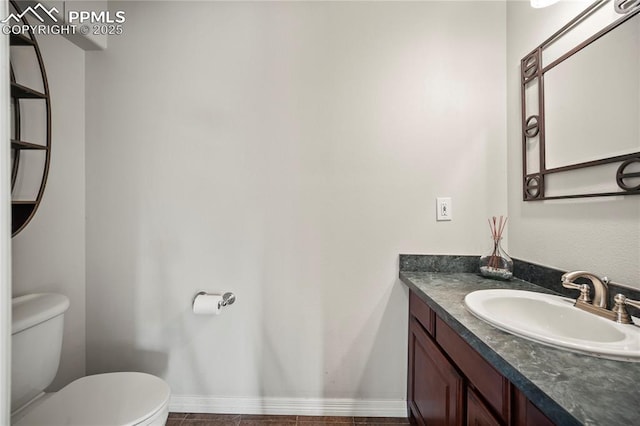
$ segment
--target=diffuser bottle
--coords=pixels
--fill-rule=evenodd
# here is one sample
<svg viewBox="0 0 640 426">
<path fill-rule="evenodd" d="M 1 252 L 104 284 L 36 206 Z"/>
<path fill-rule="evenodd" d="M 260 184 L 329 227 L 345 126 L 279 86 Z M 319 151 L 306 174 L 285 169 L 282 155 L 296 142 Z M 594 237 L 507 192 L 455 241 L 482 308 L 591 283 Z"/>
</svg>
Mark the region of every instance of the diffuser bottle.
<svg viewBox="0 0 640 426">
<path fill-rule="evenodd" d="M 495 279 L 508 280 L 513 277 L 513 261 L 505 252 L 501 245 L 502 237 L 504 231 L 507 223 L 507 217 L 501 216 L 498 218 L 495 216 L 488 220 L 491 232 L 492 244 L 492 250 L 490 254 L 480 258 L 479 265 L 481 275 Z"/>
<path fill-rule="evenodd" d="M 491 253 L 480 258 L 479 265 L 481 275 L 491 278 L 505 280 L 510 280 L 513 276 L 513 262 L 501 246 L 501 238 L 492 240 L 493 248 Z"/>
</svg>

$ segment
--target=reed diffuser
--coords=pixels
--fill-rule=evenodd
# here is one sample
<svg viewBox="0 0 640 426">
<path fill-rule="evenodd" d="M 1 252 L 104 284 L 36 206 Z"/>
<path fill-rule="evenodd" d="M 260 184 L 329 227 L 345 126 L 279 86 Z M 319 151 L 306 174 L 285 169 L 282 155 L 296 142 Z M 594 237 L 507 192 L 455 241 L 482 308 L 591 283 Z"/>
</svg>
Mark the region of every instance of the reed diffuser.
<svg viewBox="0 0 640 426">
<path fill-rule="evenodd" d="M 480 258 L 479 266 L 480 266 L 480 274 L 489 278 L 504 280 L 510 280 L 513 276 L 513 261 L 505 252 L 501 245 L 502 236 L 507 222 L 507 218 L 502 216 L 498 218 L 493 215 L 492 219 L 488 219 L 491 235 L 493 248 L 490 254 Z"/>
</svg>

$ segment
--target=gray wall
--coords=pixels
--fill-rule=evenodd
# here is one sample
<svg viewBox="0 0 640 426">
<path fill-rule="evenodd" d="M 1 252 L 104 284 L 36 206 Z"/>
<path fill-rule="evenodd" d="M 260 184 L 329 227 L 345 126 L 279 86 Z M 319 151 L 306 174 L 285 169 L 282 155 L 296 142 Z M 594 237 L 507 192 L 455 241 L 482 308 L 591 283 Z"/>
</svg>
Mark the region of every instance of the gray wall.
<svg viewBox="0 0 640 426">
<path fill-rule="evenodd" d="M 565 270 L 586 269 L 602 275 L 608 275 L 614 282 L 640 288 L 640 197 L 612 197 L 597 199 L 568 200 L 522 203 L 521 168 L 520 70 L 520 59 L 532 50 L 587 6 L 584 2 L 561 2 L 544 9 L 532 9 L 527 2 L 507 2 L 507 40 L 508 126 L 509 154 L 508 158 L 509 238 L 510 254 L 516 257 Z M 579 104 L 572 108 L 581 108 Z"/>
<path fill-rule="evenodd" d="M 299 3 L 145 2 L 112 3 L 110 8 L 126 10 L 125 34 L 110 38 L 108 51 L 87 54 L 87 372 L 138 369 L 167 378 L 176 398 L 205 398 L 194 409 L 206 409 L 214 398 L 340 398 L 364 401 L 405 400 L 407 293 L 397 279 L 397 255 L 402 252 L 447 253 L 480 253 L 490 248 L 486 216 L 506 213 L 505 3 L 504 2 L 303 2 Z M 239 300 L 219 317 L 195 317 L 190 310 L 193 296 L 199 291 L 234 291 Z M 435 223 L 435 197 L 453 196 L 454 222 Z"/>
<path fill-rule="evenodd" d="M 60 36 L 40 36 L 38 40 L 45 64 L 50 88 L 52 115 L 52 145 L 50 169 L 45 192 L 40 206 L 33 219 L 12 241 L 13 270 L 12 287 L 13 296 L 39 292 L 56 292 L 67 295 L 70 300 L 70 307 L 65 317 L 65 327 L 61 361 L 57 377 L 51 387 L 54 390 L 85 374 L 85 136 L 85 83 L 84 52 Z"/>
</svg>

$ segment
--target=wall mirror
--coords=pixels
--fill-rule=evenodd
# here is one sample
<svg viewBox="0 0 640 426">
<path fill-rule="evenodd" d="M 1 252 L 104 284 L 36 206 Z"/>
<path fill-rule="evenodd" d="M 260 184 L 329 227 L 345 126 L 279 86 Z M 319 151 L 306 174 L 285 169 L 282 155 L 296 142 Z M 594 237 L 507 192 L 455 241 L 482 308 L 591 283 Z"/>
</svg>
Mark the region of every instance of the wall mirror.
<svg viewBox="0 0 640 426">
<path fill-rule="evenodd" d="M 640 0 L 598 0 L 591 5 L 521 60 L 522 135 L 523 169 L 523 200 L 528 201 L 601 196 L 640 195 Z"/>
</svg>

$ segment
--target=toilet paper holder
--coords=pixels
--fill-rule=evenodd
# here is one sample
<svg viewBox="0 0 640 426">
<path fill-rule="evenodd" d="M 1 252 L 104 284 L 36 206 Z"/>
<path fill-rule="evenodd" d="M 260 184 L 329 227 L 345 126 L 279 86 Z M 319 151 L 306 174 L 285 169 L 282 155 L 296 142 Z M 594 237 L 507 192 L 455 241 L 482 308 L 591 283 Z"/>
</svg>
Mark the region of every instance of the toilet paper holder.
<svg viewBox="0 0 640 426">
<path fill-rule="evenodd" d="M 225 307 L 234 303 L 236 299 L 236 296 L 231 292 L 227 292 L 222 295 L 222 300 L 218 302 L 218 307 L 220 308 Z M 199 291 L 194 297 L 192 304 L 195 303 L 195 299 L 199 296 L 203 295 L 207 295 L 208 293 L 204 291 Z"/>
</svg>

